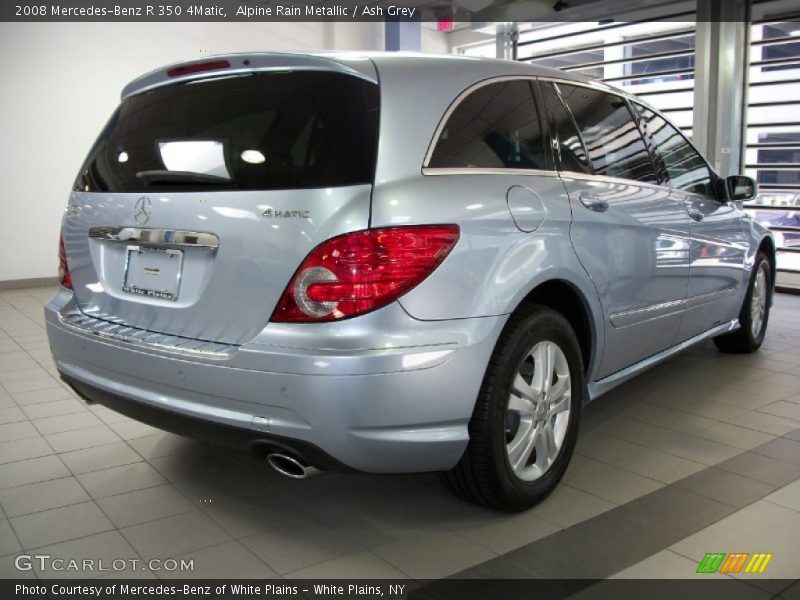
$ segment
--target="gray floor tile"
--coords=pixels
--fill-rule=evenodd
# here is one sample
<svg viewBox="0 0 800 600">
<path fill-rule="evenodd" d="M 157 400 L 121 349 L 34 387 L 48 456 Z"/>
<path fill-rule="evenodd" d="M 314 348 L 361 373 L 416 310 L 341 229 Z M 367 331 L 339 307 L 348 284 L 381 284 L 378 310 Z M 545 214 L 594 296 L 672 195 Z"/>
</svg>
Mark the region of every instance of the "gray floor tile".
<svg viewBox="0 0 800 600">
<path fill-rule="evenodd" d="M 8 517 L 12 517 L 88 501 L 90 498 L 78 481 L 73 477 L 63 477 L 58 479 L 7 489 L 0 492 L 0 504 Z"/>
<path fill-rule="evenodd" d="M 120 442 L 102 446 L 84 449 L 60 454 L 60 457 L 73 474 L 81 474 L 142 461 L 142 457 L 134 450 L 124 442 Z"/>
<path fill-rule="evenodd" d="M 718 548 L 741 548 L 745 551 L 773 553 L 773 557 L 765 573 L 769 578 L 786 579 L 794 579 L 800 577 L 800 566 L 797 561 L 797 541 L 800 537 L 800 513 L 762 500 L 751 505 L 689 536 L 673 545 L 671 549 L 685 556 L 700 559 L 708 552 L 714 551 Z M 764 577 L 762 574 L 748 577 Z"/>
<path fill-rule="evenodd" d="M 662 483 L 671 483 L 707 468 L 703 464 L 649 448 L 643 448 L 637 452 L 624 455 L 618 458 L 613 464 L 616 466 Z"/>
<path fill-rule="evenodd" d="M 774 491 L 775 486 L 721 469 L 712 467 L 696 475 L 685 478 L 675 483 L 677 487 L 735 507 L 740 508 L 756 501 Z"/>
<path fill-rule="evenodd" d="M 356 553 L 343 555 L 287 574 L 286 579 L 404 579 L 409 576 L 390 565 L 385 561 L 369 551 L 362 551 Z"/>
<path fill-rule="evenodd" d="M 695 573 L 699 563 L 670 550 L 662 550 L 643 560 L 613 575 L 611 579 L 679 579 L 702 578 L 708 575 Z"/>
<path fill-rule="evenodd" d="M 86 559 L 93 562 L 84 569 L 64 569 L 62 563 L 48 563 L 42 570 L 40 563 L 35 563 L 35 571 L 40 578 L 50 579 L 73 578 L 93 578 L 113 574 L 120 576 L 119 572 L 115 570 L 114 561 L 123 560 L 140 559 L 135 551 L 118 531 L 108 531 L 76 539 L 47 546 L 37 549 L 37 554 L 44 555 L 49 555 L 54 559 L 61 559 L 65 561 Z"/>
<path fill-rule="evenodd" d="M 195 452 L 202 444 L 192 439 L 165 432 L 161 432 L 153 435 L 133 439 L 128 442 L 141 456 L 148 460 L 159 458 L 183 452 Z"/>
<path fill-rule="evenodd" d="M 113 529 L 113 525 L 103 514 L 94 502 L 82 503 L 11 518 L 10 520 L 24 548 L 30 549 L 65 541 Z"/>
<path fill-rule="evenodd" d="M 589 493 L 616 503 L 624 503 L 660 488 L 664 485 L 659 482 L 595 460 L 575 455 L 564 477 L 564 482 Z"/>
<path fill-rule="evenodd" d="M 104 424 L 99 426 L 71 431 L 45 435 L 44 437 L 56 452 L 66 452 L 120 442 L 121 438 Z"/>
<path fill-rule="evenodd" d="M 242 579 L 262 579 L 275 578 L 277 574 L 250 551 L 238 542 L 233 541 L 180 555 L 177 559 L 193 560 L 193 571 L 159 571 L 158 575 L 162 578 L 189 578 Z"/>
<path fill-rule="evenodd" d="M 69 391 L 62 386 L 61 386 L 11 393 L 17 403 L 21 406 L 31 405 L 41 403 L 46 403 L 66 399 L 70 399 L 75 397 Z M 41 376 L 35 379 L 42 379 Z"/>
<path fill-rule="evenodd" d="M 35 580 L 36 576 L 31 564 L 29 569 L 27 565 L 20 565 L 23 569 L 17 568 L 16 561 L 18 553 L 14 552 L 15 553 L 3 556 L 0 556 L 0 580 L 5 579 L 14 579 Z"/>
<path fill-rule="evenodd" d="M 794 421 L 800 422 L 800 403 L 793 401 L 779 401 L 760 408 L 759 411 L 768 414 L 779 417 L 790 419 Z"/>
<path fill-rule="evenodd" d="M 0 424 L 5 424 L 18 422 L 27 420 L 27 417 L 19 407 L 9 407 L 7 408 L 0 408 Z"/>
<path fill-rule="evenodd" d="M 123 440 L 131 440 L 152 435 L 159 433 L 159 430 L 155 428 L 139 422 L 133 421 L 119 423 L 115 422 L 109 423 L 108 426 L 120 436 Z"/>
<path fill-rule="evenodd" d="M 800 427 L 800 422 L 793 421 L 785 418 L 759 412 L 750 412 L 738 416 L 728 420 L 729 423 L 762 432 L 778 436 L 784 435 L 786 433 Z"/>
<path fill-rule="evenodd" d="M 4 519 L 0 519 L 0 556 L 13 553 L 19 552 L 21 549 L 18 539 L 8 520 Z"/>
<path fill-rule="evenodd" d="M 728 471 L 759 481 L 776 486 L 783 486 L 800 478 L 800 468 L 796 465 L 751 452 L 745 452 L 718 465 L 719 468 Z"/>
<path fill-rule="evenodd" d="M 600 546 L 606 547 L 618 554 L 629 558 L 634 562 L 668 547 L 686 536 L 685 532 L 675 528 L 666 526 L 656 519 L 644 522 L 636 513 L 632 514 L 624 507 L 620 507 L 570 528 L 587 539 Z"/>
<path fill-rule="evenodd" d="M 737 448 L 741 450 L 749 450 L 774 438 L 775 436 L 743 427 L 726 423 L 721 423 L 696 434 L 699 436 L 718 443 Z"/>
<path fill-rule="evenodd" d="M 734 507 L 681 489 L 675 486 L 668 486 L 656 492 L 635 500 L 624 507 L 627 518 L 640 523 L 645 527 L 652 523 L 656 523 L 661 527 L 683 532 L 687 534 L 698 530 L 711 524 L 735 511 Z"/>
<path fill-rule="evenodd" d="M 416 579 L 433 579 L 448 576 L 495 557 L 497 555 L 484 547 L 464 537 L 445 530 L 424 530 L 411 533 L 395 541 L 373 547 L 372 551 L 396 568 Z"/>
<path fill-rule="evenodd" d="M 176 515 L 121 529 L 122 533 L 141 556 L 151 558 L 169 558 L 222 543 L 233 540 L 225 531 L 199 510 L 187 514 Z"/>
<path fill-rule="evenodd" d="M 39 437 L 39 432 L 29 421 L 22 421 L 5 424 L 0 424 L 0 443 L 7 442 L 34 437 Z"/>
<path fill-rule="evenodd" d="M 792 463 L 796 465 L 800 465 L 800 442 L 784 438 L 778 438 L 752 449 L 752 452 L 787 462 Z"/>
<path fill-rule="evenodd" d="M 85 413 L 87 410 L 83 403 L 75 398 L 37 404 L 25 405 L 22 409 L 29 419 L 37 419 L 79 413 Z"/>
<path fill-rule="evenodd" d="M 539 517 L 532 511 L 512 515 L 479 509 L 464 516 L 459 519 L 447 522 L 444 527 L 481 545 L 498 554 L 503 554 L 510 551 L 559 531 L 560 527 Z"/>
<path fill-rule="evenodd" d="M 33 423 L 38 430 L 44 435 L 77 430 L 98 425 L 102 423 L 93 415 L 86 410 L 86 412 L 44 418 L 34 420 Z"/>
<path fill-rule="evenodd" d="M 0 465 L 0 490 L 66 476 L 70 474 L 59 458 L 55 456 L 44 456 Z"/>
<path fill-rule="evenodd" d="M 50 455 L 54 452 L 42 436 L 36 436 L 13 441 L 0 443 L 0 464 L 8 463 L 22 460 Z"/>
<path fill-rule="evenodd" d="M 580 533 L 573 527 L 505 555 L 504 558 L 529 570 L 539 577 L 557 579 L 585 579 L 604 578 L 629 566 L 630 560 L 605 546 L 596 543 Z"/>
<path fill-rule="evenodd" d="M 764 500 L 771 503 L 800 512 L 800 481 L 795 481 L 795 482 L 779 489 L 765 497 Z"/>
<path fill-rule="evenodd" d="M 93 498 L 101 498 L 123 493 L 165 484 L 166 480 L 145 461 L 78 475 L 77 478 Z"/>
<path fill-rule="evenodd" d="M 541 503 L 530 510 L 537 516 L 562 527 L 568 527 L 615 508 L 617 504 L 582 491 L 561 482 L 557 488 Z"/>
<path fill-rule="evenodd" d="M 173 454 L 150 460 L 150 464 L 172 482 L 191 478 L 211 480 L 217 477 L 229 477 L 233 473 L 246 474 L 244 470 L 222 454 L 207 446 L 198 445 L 198 452 Z"/>
<path fill-rule="evenodd" d="M 189 499 L 171 485 L 162 485 L 99 499 L 98 504 L 104 512 L 117 527 L 124 527 L 178 514 L 194 511 L 196 507 Z"/>
<path fill-rule="evenodd" d="M 341 555 L 361 550 L 361 548 L 342 533 L 314 519 L 310 519 L 294 523 L 290 526 L 270 529 L 239 540 L 256 555 L 279 574 L 284 574 L 328 560 Z"/>
<path fill-rule="evenodd" d="M 48 376 L 37 378 L 12 382 L 2 385 L 11 394 L 49 389 L 63 389 L 59 382 L 53 378 Z"/>
</svg>

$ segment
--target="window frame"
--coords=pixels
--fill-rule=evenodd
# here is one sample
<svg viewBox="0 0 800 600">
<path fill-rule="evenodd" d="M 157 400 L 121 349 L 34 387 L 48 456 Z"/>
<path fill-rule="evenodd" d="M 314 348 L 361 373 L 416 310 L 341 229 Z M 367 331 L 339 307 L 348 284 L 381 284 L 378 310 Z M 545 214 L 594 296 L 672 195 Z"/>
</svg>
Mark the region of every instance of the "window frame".
<svg viewBox="0 0 800 600">
<path fill-rule="evenodd" d="M 585 173 L 561 168 L 560 151 L 560 141 L 557 136 L 557 131 L 552 122 L 552 115 L 548 112 L 551 146 L 554 150 L 557 164 L 556 169 L 560 172 L 564 172 L 574 175 L 600 177 L 651 186 L 662 186 L 663 182 L 658 180 L 658 173 L 649 138 L 645 136 L 638 117 L 631 107 L 631 98 L 627 95 L 611 89 L 606 89 L 596 85 L 586 84 L 582 82 L 545 77 L 541 77 L 541 81 L 552 83 L 559 101 L 571 120 L 574 128 L 582 144 L 591 173 Z M 656 182 L 645 181 L 612 175 L 598 173 L 589 153 L 585 140 L 572 111 L 568 104 L 564 99 L 558 84 L 587 88 L 599 93 L 620 98 L 624 102 L 630 118 L 640 136 L 642 142 L 649 159 L 653 172 L 656 177 Z"/>
<path fill-rule="evenodd" d="M 513 174 L 558 176 L 551 148 L 547 142 L 550 138 L 550 128 L 538 87 L 538 77 L 534 75 L 512 75 L 492 77 L 473 83 L 460 92 L 450 104 L 437 125 L 424 157 L 421 169 L 422 175 L 487 174 Z M 546 163 L 546 169 L 519 169 L 511 167 L 433 167 L 429 166 L 437 145 L 446 126 L 453 114 L 465 100 L 478 90 L 493 84 L 502 83 L 511 81 L 524 81 L 528 83 L 531 91 L 531 97 L 537 113 L 543 140 L 543 153 Z"/>
<path fill-rule="evenodd" d="M 636 104 L 652 112 L 663 120 L 678 133 L 681 137 L 700 158 L 708 169 L 714 196 L 710 196 L 677 188 L 670 185 L 670 180 L 666 179 L 661 185 L 673 191 L 697 198 L 712 200 L 722 204 L 726 202 L 726 194 L 720 190 L 725 187 L 719 184 L 722 179 L 703 154 L 697 148 L 678 126 L 673 123 L 660 111 L 642 101 L 642 100 L 631 96 L 628 100 L 630 105 Z M 645 127 L 641 127 L 642 134 L 652 147 L 654 166 L 657 158 L 663 164 L 666 172 L 667 167 L 662 155 L 654 141 Z M 639 112 L 631 107 L 634 114 Z M 638 118 L 642 119 L 640 113 Z"/>
</svg>

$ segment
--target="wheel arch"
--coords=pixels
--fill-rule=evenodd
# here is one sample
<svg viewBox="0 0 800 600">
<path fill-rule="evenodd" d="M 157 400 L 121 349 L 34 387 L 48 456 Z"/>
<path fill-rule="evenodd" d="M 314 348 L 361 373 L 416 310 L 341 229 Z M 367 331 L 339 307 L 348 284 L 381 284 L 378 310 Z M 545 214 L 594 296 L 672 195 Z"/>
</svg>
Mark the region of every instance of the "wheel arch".
<svg viewBox="0 0 800 600">
<path fill-rule="evenodd" d="M 550 279 L 536 285 L 516 306 L 514 313 L 534 304 L 546 306 L 563 315 L 573 328 L 578 339 L 584 364 L 584 370 L 588 377 L 594 366 L 594 361 L 599 358 L 598 337 L 596 322 L 593 318 L 589 302 L 582 292 L 570 282 L 564 279 Z"/>
</svg>

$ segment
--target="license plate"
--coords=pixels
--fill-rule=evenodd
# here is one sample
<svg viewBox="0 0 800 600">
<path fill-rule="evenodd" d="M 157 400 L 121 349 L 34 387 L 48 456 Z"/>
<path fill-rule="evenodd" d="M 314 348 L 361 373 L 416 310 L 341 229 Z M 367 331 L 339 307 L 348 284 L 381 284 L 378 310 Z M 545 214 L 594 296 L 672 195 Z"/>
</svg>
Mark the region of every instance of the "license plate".
<svg viewBox="0 0 800 600">
<path fill-rule="evenodd" d="M 183 251 L 174 249 L 161 249 L 136 246 L 128 246 L 127 251 L 127 256 L 125 273 L 122 291 L 128 293 L 171 301 L 176 301 L 178 297 L 183 256 Z"/>
</svg>

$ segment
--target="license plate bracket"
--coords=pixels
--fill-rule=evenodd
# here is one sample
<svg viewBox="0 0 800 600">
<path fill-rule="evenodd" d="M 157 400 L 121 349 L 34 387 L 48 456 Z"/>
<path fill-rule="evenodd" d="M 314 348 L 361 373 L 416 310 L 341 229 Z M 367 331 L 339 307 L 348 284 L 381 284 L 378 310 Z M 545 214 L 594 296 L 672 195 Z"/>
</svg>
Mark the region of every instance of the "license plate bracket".
<svg viewBox="0 0 800 600">
<path fill-rule="evenodd" d="M 175 249 L 154 248 L 145 246 L 128 246 L 126 250 L 126 263 L 122 291 L 126 293 L 170 301 L 177 301 L 179 292 L 183 258 L 183 251 Z"/>
</svg>

